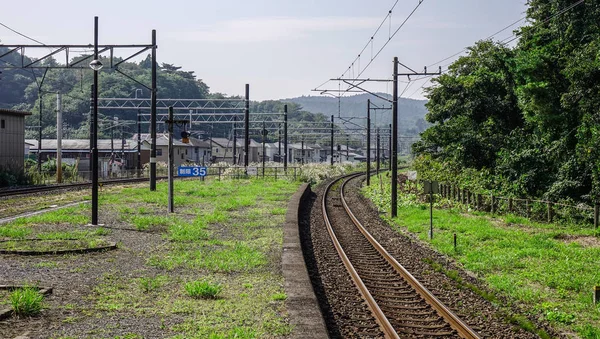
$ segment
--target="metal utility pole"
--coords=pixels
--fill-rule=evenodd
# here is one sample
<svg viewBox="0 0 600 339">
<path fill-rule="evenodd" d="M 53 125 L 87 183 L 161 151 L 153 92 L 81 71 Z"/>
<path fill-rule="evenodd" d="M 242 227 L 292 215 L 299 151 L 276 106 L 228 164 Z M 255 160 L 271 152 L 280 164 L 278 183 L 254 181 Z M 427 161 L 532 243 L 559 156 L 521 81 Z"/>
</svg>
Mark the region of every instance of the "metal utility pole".
<svg viewBox="0 0 600 339">
<path fill-rule="evenodd" d="M 370 130 L 370 118 L 371 104 L 370 99 L 368 99 L 367 104 L 367 157 L 367 175 L 366 182 L 367 186 L 370 186 L 370 166 L 371 162 L 370 145 L 371 137 Z"/>
<path fill-rule="evenodd" d="M 157 175 L 156 170 L 157 130 L 157 79 L 156 56 L 156 30 L 152 30 L 152 50 L 151 57 L 152 61 L 151 74 L 151 137 L 152 141 L 150 159 L 150 191 L 156 191 L 156 181 Z"/>
<path fill-rule="evenodd" d="M 279 163 L 281 163 L 281 124 L 279 124 L 278 135 L 278 147 Z"/>
<path fill-rule="evenodd" d="M 331 154 L 330 165 L 333 166 L 334 164 L 334 115 L 331 115 Z"/>
<path fill-rule="evenodd" d="M 267 131 L 266 130 L 265 121 L 263 121 L 262 138 L 262 176 L 264 179 L 265 173 L 265 151 L 266 149 L 265 144 Z"/>
<path fill-rule="evenodd" d="M 284 105 L 284 170 L 287 171 L 288 159 L 288 109 L 287 105 L 288 104 Z"/>
<path fill-rule="evenodd" d="M 346 140 L 346 161 L 350 160 L 349 159 L 349 138 L 347 135 Z"/>
<path fill-rule="evenodd" d="M 62 112 L 62 95 L 57 92 L 57 148 L 56 167 L 57 183 L 62 183 L 62 127 L 63 123 Z"/>
<path fill-rule="evenodd" d="M 141 113 L 138 109 L 137 130 L 137 177 L 139 178 L 141 175 L 142 166 L 141 157 Z"/>
<path fill-rule="evenodd" d="M 173 182 L 174 178 L 174 159 L 173 136 L 173 124 L 181 124 L 185 125 L 189 120 L 174 120 L 174 113 L 173 106 L 168 107 L 168 120 L 164 122 L 168 124 L 168 213 L 174 213 L 174 186 Z"/>
<path fill-rule="evenodd" d="M 301 165 L 304 165 L 304 137 L 302 137 L 301 140 Z"/>
<path fill-rule="evenodd" d="M 388 166 L 389 170 L 391 170 L 391 163 L 390 163 L 392 155 L 392 124 L 390 124 L 389 127 L 389 131 L 388 150 Z M 392 113 L 393 115 L 393 110 Z"/>
<path fill-rule="evenodd" d="M 42 106 L 43 96 L 40 91 L 39 97 L 38 95 L 39 101 L 39 125 L 38 146 L 38 153 L 37 162 L 38 172 L 41 173 L 41 161 L 42 141 Z"/>
<path fill-rule="evenodd" d="M 99 187 L 98 172 L 98 150 L 97 146 L 98 118 L 98 70 L 94 68 L 93 75 L 93 107 L 92 116 L 93 114 L 92 123 L 92 142 L 91 146 L 92 153 L 91 157 L 92 185 L 92 225 L 97 226 L 98 224 L 98 191 Z M 93 62 L 98 60 L 98 19 L 97 15 L 94 19 L 94 60 Z"/>
<path fill-rule="evenodd" d="M 244 120 L 245 125 L 245 129 L 244 156 L 244 166 L 247 168 L 249 164 L 249 146 L 250 142 L 249 133 L 249 103 L 250 105 L 249 98 L 249 84 L 245 84 L 245 107 L 244 111 L 245 121 Z"/>
<path fill-rule="evenodd" d="M 237 118 L 235 114 L 233 117 L 233 146 L 232 163 L 235 167 L 236 163 L 237 143 L 237 133 L 236 126 Z"/>
<path fill-rule="evenodd" d="M 392 114 L 392 145 L 391 170 L 392 170 L 391 177 L 391 216 L 392 218 L 397 216 L 397 162 L 398 118 L 398 58 L 394 56 L 393 79 L 393 91 Z"/>
<path fill-rule="evenodd" d="M 379 129 L 378 127 L 376 134 L 377 132 L 376 140 L 377 138 L 376 155 L 376 167 L 377 173 L 379 173 L 380 167 L 380 138 Z"/>
<path fill-rule="evenodd" d="M 174 213 L 173 180 L 174 161 L 173 138 L 173 128 L 174 120 L 173 107 L 171 106 L 168 110 L 169 117 L 168 124 L 168 186 L 168 213 Z"/>
</svg>

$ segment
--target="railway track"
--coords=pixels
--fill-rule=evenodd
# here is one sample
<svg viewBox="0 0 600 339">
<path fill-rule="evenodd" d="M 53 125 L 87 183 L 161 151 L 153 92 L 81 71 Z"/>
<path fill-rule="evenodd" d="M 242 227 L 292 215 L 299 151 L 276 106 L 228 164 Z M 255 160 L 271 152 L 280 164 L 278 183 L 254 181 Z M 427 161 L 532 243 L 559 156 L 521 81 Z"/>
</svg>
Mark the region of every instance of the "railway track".
<svg viewBox="0 0 600 339">
<path fill-rule="evenodd" d="M 1 190 L 0 193 L 0 198 L 5 197 L 20 195 L 33 194 L 37 193 L 57 191 L 67 189 L 76 189 L 80 188 L 91 187 L 92 183 L 90 182 L 85 182 L 83 183 L 66 184 L 56 185 L 41 186 L 31 187 L 27 187 L 15 189 Z M 101 181 L 100 184 L 105 185 L 120 184 L 129 183 L 144 182 L 150 180 L 147 178 L 131 178 L 127 179 L 118 179 Z M 157 177 L 157 180 L 168 178 L 166 177 Z"/>
<path fill-rule="evenodd" d="M 337 251 L 352 279 L 379 325 L 369 329 L 365 335 L 375 337 L 383 335 L 387 338 L 417 338 L 430 337 L 443 338 L 447 337 L 480 338 L 478 334 L 471 329 L 445 306 L 403 267 L 374 239 L 353 214 L 344 198 L 344 188 L 347 182 L 363 174 L 353 174 L 334 181 L 327 186 L 322 201 L 322 211 L 327 230 Z"/>
</svg>

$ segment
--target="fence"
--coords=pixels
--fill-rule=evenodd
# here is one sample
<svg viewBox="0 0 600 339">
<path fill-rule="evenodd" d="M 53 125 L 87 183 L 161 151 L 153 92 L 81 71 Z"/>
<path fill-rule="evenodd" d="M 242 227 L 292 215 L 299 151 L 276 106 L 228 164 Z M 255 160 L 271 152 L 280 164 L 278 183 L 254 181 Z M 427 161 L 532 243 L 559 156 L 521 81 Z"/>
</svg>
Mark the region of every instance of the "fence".
<svg viewBox="0 0 600 339">
<path fill-rule="evenodd" d="M 599 224 L 599 219 L 600 205 L 597 204 L 593 207 L 583 204 L 573 205 L 545 200 L 525 199 L 487 195 L 476 193 L 452 184 L 440 184 L 440 195 L 445 198 L 456 201 L 479 211 L 483 211 L 498 214 L 512 214 L 524 217 L 533 220 L 550 222 L 562 220 L 574 222 L 579 224 L 584 223 L 593 224 L 596 229 Z"/>
<path fill-rule="evenodd" d="M 297 180 L 303 173 L 302 167 L 288 167 L 287 170 L 282 167 L 256 167 L 256 174 L 246 174 L 246 168 L 242 166 L 231 166 L 229 167 L 207 167 L 207 177 L 214 177 L 219 179 L 226 178 L 239 179 L 252 177 L 282 179 L 290 179 Z M 99 172 L 99 179 L 104 181 L 114 179 L 149 178 L 149 172 L 145 170 L 140 171 L 133 169 L 114 172 L 109 174 L 107 173 Z M 56 171 L 43 171 L 41 172 L 33 171 L 28 173 L 31 177 L 34 184 L 39 185 L 56 184 Z M 73 183 L 82 183 L 91 181 L 91 171 L 81 171 L 74 173 L 63 171 L 62 178 L 62 183 L 66 184 Z M 167 176 L 168 172 L 167 168 L 157 168 L 157 176 L 162 177 Z M 175 177 L 177 175 L 175 168 Z"/>
</svg>

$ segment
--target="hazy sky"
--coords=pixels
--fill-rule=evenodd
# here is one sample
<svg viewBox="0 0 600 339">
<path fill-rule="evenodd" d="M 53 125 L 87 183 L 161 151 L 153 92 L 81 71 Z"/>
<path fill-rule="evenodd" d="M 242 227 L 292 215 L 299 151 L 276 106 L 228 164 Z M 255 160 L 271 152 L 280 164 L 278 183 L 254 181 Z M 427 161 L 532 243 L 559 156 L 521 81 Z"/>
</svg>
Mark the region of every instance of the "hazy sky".
<svg viewBox="0 0 600 339">
<path fill-rule="evenodd" d="M 150 43 L 152 29 L 157 29 L 158 61 L 176 64 L 186 70 L 192 70 L 210 86 L 211 91 L 235 95 L 243 94 L 245 83 L 249 83 L 252 100 L 275 99 L 318 94 L 310 91 L 330 78 L 336 78 L 348 69 L 396 0 L 286 0 L 156 1 L 106 0 L 98 2 L 99 9 L 89 2 L 59 0 L 49 1 L 33 0 L 24 5 L 16 0 L 0 4 L 0 22 L 46 44 L 87 44 L 93 42 L 93 16 L 99 16 L 100 25 L 99 38 L 101 44 Z M 489 36 L 524 16 L 525 0 L 424 0 L 421 6 L 361 77 L 386 78 L 392 74 L 392 58 L 397 55 L 401 62 L 417 71 L 453 54 L 481 39 Z M 392 14 L 391 31 L 395 30 L 417 4 L 419 0 L 399 0 Z M 30 44 L 34 43 L 0 26 L 0 40 L 5 44 Z M 390 24 L 387 20 L 372 42 L 376 53 L 389 36 Z M 421 99 L 421 81 L 412 84 L 404 95 Z M 360 59 L 361 71 L 371 58 L 370 46 Z M 385 85 L 369 85 L 371 90 L 392 91 Z M 512 35 L 510 29 L 496 36 L 500 40 Z M 332 82 L 322 88 L 338 88 L 338 82 Z M 353 70 L 358 75 L 358 62 Z"/>
</svg>

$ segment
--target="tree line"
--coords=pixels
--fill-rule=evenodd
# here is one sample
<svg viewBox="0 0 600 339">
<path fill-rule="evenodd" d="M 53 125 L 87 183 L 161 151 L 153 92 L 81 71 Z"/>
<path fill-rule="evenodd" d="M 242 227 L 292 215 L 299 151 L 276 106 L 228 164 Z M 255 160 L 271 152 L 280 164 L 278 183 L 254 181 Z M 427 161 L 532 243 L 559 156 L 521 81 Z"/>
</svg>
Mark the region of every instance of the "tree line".
<svg viewBox="0 0 600 339">
<path fill-rule="evenodd" d="M 527 24 L 516 31 L 518 42 L 515 47 L 508 47 L 506 43 L 488 40 L 479 42 L 468 48 L 468 53 L 449 66 L 447 72 L 433 80 L 433 85 L 426 90 L 428 112 L 425 119 L 433 125 L 421 134 L 422 140 L 413 146 L 413 151 L 417 156 L 417 166 L 429 175 L 441 180 L 460 181 L 464 184 L 500 191 L 516 196 L 542 197 L 554 200 L 564 199 L 580 202 L 596 202 L 600 197 L 600 27 L 600 3 L 595 1 L 553 0 L 528 0 Z"/>
</svg>

